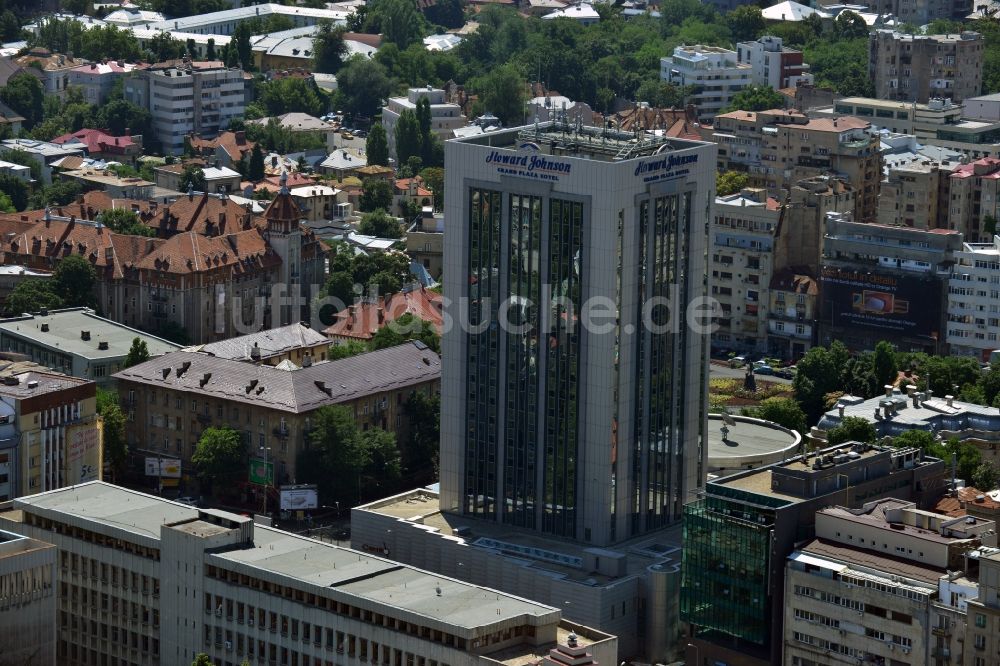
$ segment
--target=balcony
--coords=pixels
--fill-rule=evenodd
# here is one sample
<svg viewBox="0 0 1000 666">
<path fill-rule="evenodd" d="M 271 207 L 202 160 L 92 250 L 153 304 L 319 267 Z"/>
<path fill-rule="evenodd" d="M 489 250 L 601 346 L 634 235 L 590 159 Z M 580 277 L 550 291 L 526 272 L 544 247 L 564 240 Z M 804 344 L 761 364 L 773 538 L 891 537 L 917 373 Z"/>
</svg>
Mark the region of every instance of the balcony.
<svg viewBox="0 0 1000 666">
<path fill-rule="evenodd" d="M 932 627 L 932 633 L 934 636 L 947 637 L 951 637 L 951 631 L 950 627 Z"/>
</svg>

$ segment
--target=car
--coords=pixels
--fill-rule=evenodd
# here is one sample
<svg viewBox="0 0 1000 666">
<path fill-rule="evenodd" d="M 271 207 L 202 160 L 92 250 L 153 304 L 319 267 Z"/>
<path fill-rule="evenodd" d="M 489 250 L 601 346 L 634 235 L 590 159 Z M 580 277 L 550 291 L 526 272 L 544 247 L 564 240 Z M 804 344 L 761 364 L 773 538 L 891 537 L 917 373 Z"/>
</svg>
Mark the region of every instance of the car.
<svg viewBox="0 0 1000 666">
<path fill-rule="evenodd" d="M 196 498 L 188 496 L 184 496 L 182 497 L 178 497 L 175 501 L 179 503 L 188 505 L 194 507 L 198 507 L 198 502 Z"/>
<path fill-rule="evenodd" d="M 774 370 L 773 374 L 777 377 L 790 380 L 794 379 L 795 373 L 791 368 L 779 368 Z"/>
<path fill-rule="evenodd" d="M 354 136 L 358 138 L 366 138 L 368 133 L 364 130 L 355 130 L 354 132 Z"/>
<path fill-rule="evenodd" d="M 342 130 L 341 135 L 343 139 L 348 140 L 354 139 L 354 135 L 351 132 L 343 131 Z"/>
<path fill-rule="evenodd" d="M 774 375 L 775 373 L 774 369 L 770 366 L 765 364 L 757 365 L 755 363 L 753 370 L 754 374 L 767 375 Z"/>
<path fill-rule="evenodd" d="M 731 358 L 729 362 L 731 368 L 738 368 L 744 366 L 748 360 L 746 356 L 736 356 Z"/>
</svg>

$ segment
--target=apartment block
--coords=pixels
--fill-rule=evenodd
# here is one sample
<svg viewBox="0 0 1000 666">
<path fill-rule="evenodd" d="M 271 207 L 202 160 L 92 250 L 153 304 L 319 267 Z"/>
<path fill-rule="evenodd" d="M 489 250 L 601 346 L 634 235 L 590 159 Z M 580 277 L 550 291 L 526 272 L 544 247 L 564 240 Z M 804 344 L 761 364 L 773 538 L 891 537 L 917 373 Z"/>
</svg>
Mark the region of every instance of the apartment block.
<svg viewBox="0 0 1000 666">
<path fill-rule="evenodd" d="M 947 473 L 945 462 L 924 456 L 918 449 L 897 449 L 850 442 L 706 483 L 706 496 L 685 506 L 685 542 L 682 560 L 681 620 L 689 625 L 688 659 L 695 663 L 772 664 L 792 664 L 781 657 L 785 643 L 784 616 L 792 600 L 786 595 L 784 581 L 787 559 L 796 549 L 796 544 L 817 537 L 816 511 L 835 504 L 856 509 L 875 499 L 891 497 L 913 501 L 921 509 L 933 505 L 944 486 Z"/>
<path fill-rule="evenodd" d="M 988 666 L 996 661 L 1000 652 L 1000 551 L 994 551 L 978 559 L 978 587 L 975 598 L 969 598 L 967 602 L 967 616 L 965 642 L 965 666 Z"/>
<path fill-rule="evenodd" d="M 803 52 L 784 46 L 782 38 L 773 36 L 763 36 L 755 41 L 737 43 L 737 59 L 739 63 L 751 65 L 752 85 L 769 87 L 775 90 L 798 87 L 800 83 L 813 84 L 813 77 L 809 72 L 809 65 L 803 62 Z"/>
<path fill-rule="evenodd" d="M 696 107 L 699 122 L 707 124 L 728 105 L 736 94 L 753 83 L 753 69 L 750 64 L 740 62 L 737 52 L 720 47 L 696 45 L 675 47 L 672 55 L 660 60 L 660 79 L 668 83 L 679 86 L 693 86 L 693 93 L 687 97 L 688 102 Z"/>
<path fill-rule="evenodd" d="M 981 93 L 984 50 L 982 35 L 971 31 L 947 35 L 916 35 L 900 33 L 890 30 L 879 29 L 871 32 L 869 48 L 869 75 L 875 86 L 875 96 L 880 99 L 926 103 L 933 98 L 947 98 L 956 103 Z"/>
<path fill-rule="evenodd" d="M 101 424 L 96 412 L 96 385 L 92 382 L 53 372 L 31 362 L 17 361 L 0 361 L 0 500 L 47 491 L 101 478 L 103 463 Z"/>
<path fill-rule="evenodd" d="M 56 665 L 57 589 L 56 548 L 50 544 L 0 529 L 0 641 L 4 663 L 15 664 L 36 664 L 40 666 L 52 666 Z"/>
<path fill-rule="evenodd" d="M 300 322 L 282 327 L 265 330 L 198 346 L 198 351 L 220 358 L 276 366 L 285 361 L 295 364 L 300 367 L 309 360 L 326 361 L 330 342 L 325 336 Z"/>
<path fill-rule="evenodd" d="M 432 207 L 422 207 L 421 213 L 406 230 L 406 252 L 415 261 L 421 264 L 432 278 L 437 280 L 441 278 L 443 267 L 445 225 L 443 214 L 434 214 Z"/>
<path fill-rule="evenodd" d="M 891 15 L 902 23 L 907 23 L 919 26 L 923 26 L 937 19 L 963 19 L 972 9 L 973 2 L 965 0 L 872 0 L 866 4 L 871 11 L 880 15 Z"/>
<path fill-rule="evenodd" d="M 240 68 L 228 68 L 219 61 L 194 62 L 186 60 L 159 63 L 132 75 L 125 83 L 124 92 L 127 100 L 149 111 L 152 117 L 154 131 L 166 154 L 181 154 L 184 144 L 184 137 L 192 133 L 211 138 L 229 126 L 230 121 L 243 116 L 246 103 L 246 79 Z"/>
<path fill-rule="evenodd" d="M 784 664 L 800 666 L 867 663 L 932 664 L 943 656 L 935 639 L 940 636 L 940 618 L 952 615 L 945 609 L 938 610 L 940 579 L 964 567 L 964 554 L 986 541 L 995 544 L 995 523 L 969 516 L 951 517 L 917 509 L 912 502 L 886 499 L 869 502 L 857 509 L 834 507 L 821 509 L 815 515 L 815 538 L 801 545 L 788 559 L 785 573 Z"/>
<path fill-rule="evenodd" d="M 832 118 L 846 115 L 867 119 L 875 126 L 895 133 L 913 135 L 922 141 L 934 141 L 939 130 L 958 123 L 967 113 L 967 107 L 946 98 L 932 98 L 926 104 L 861 97 L 846 97 L 837 100 L 834 104 L 810 108 L 806 113 L 811 117 L 821 117 Z"/>
<path fill-rule="evenodd" d="M 54 53 L 43 47 L 33 47 L 24 55 L 13 58 L 12 62 L 40 79 L 43 84 L 45 94 L 58 96 L 61 100 L 65 98 L 67 88 L 70 84 L 72 71 L 78 67 L 87 63 L 86 60 L 74 58 L 71 54 Z"/>
<path fill-rule="evenodd" d="M 252 522 L 251 518 L 216 510 L 202 510 L 99 482 L 0 504 L 0 529 L 52 543 L 58 551 L 57 588 L 57 661 L 68 666 L 99 663 L 158 665 L 190 663 L 202 651 L 216 664 L 237 664 L 243 661 L 325 666 L 371 663 L 387 666 L 529 666 L 561 643 L 586 649 L 578 657 L 581 663 L 612 663 L 617 649 L 615 636 L 563 622 L 561 610 L 409 567 L 369 553 L 341 548 Z"/>
<path fill-rule="evenodd" d="M 766 188 L 769 194 L 780 200 L 785 199 L 796 181 L 816 176 L 837 175 L 850 183 L 855 193 L 855 218 L 873 222 L 877 213 L 882 159 L 877 135 L 868 121 L 853 117 L 829 118 L 810 118 L 798 111 L 776 109 L 758 112 L 737 111 L 716 116 L 710 139 L 719 144 L 718 165 L 719 170 L 736 170 L 749 172 L 753 184 Z"/>
<path fill-rule="evenodd" d="M 984 362 L 988 362 L 992 351 L 1000 348 L 998 337 L 1000 333 L 1000 236 L 994 236 L 992 243 L 964 243 L 961 249 L 955 253 L 955 264 L 948 285 L 947 322 L 947 341 L 951 354 L 972 356 Z"/>
<path fill-rule="evenodd" d="M 146 67 L 146 65 L 113 60 L 109 61 L 105 61 L 79 65 L 68 71 L 68 85 L 80 88 L 85 102 L 95 106 L 105 103 L 117 82 L 125 78 L 132 72 Z"/>
<path fill-rule="evenodd" d="M 390 97 L 382 111 L 382 124 L 386 132 L 389 151 L 392 157 L 396 157 L 395 127 L 403 110 L 415 112 L 417 104 L 421 99 L 427 99 L 430 105 L 431 117 L 431 130 L 442 141 L 454 137 L 454 130 L 467 125 L 467 120 L 458 104 L 448 102 L 445 91 L 428 86 L 423 88 L 409 88 L 406 97 Z"/>
<path fill-rule="evenodd" d="M 314 411 L 330 404 L 348 407 L 360 429 L 378 428 L 394 432 L 402 442 L 408 425 L 400 407 L 412 393 L 419 391 L 432 395 L 439 391 L 440 357 L 420 342 L 409 342 L 399 346 L 334 361 L 304 355 L 302 367 L 286 360 L 276 366 L 248 363 L 244 359 L 222 358 L 204 352 L 182 351 L 158 357 L 116 373 L 118 391 L 129 417 L 125 432 L 131 446 L 155 453 L 171 454 L 188 463 L 202 431 L 208 427 L 229 427 L 242 433 L 248 445 L 270 447 L 275 464 L 275 483 L 295 483 L 298 453 L 306 447 Z"/>
<path fill-rule="evenodd" d="M 819 302 L 819 286 L 809 267 L 790 266 L 775 271 L 770 280 L 766 303 L 767 311 L 767 353 L 778 358 L 799 359 L 816 343 Z"/>
<path fill-rule="evenodd" d="M 880 340 L 888 340 L 900 349 L 925 351 L 934 354 L 942 353 L 945 348 L 945 321 L 947 284 L 955 252 L 962 248 L 962 234 L 944 229 L 927 230 L 860 223 L 843 214 L 829 214 L 824 242 L 820 287 L 822 298 L 820 326 L 820 344 L 827 345 L 838 339 L 854 351 L 872 350 Z"/>
<path fill-rule="evenodd" d="M 878 224 L 894 226 L 902 226 L 925 230 L 937 228 L 943 219 L 947 219 L 948 201 L 941 201 L 942 190 L 941 182 L 951 174 L 953 166 L 949 164 L 942 164 L 932 160 L 919 158 L 888 167 L 885 180 L 881 182 L 878 213 Z"/>
<path fill-rule="evenodd" d="M 996 227 L 996 220 L 1000 219 L 1000 158 L 983 158 L 972 162 L 968 162 L 954 166 L 941 183 L 942 191 L 940 195 L 947 206 L 946 218 L 948 228 L 962 233 L 965 240 L 972 243 L 990 243 Z"/>
<path fill-rule="evenodd" d="M 780 202 L 767 196 L 763 189 L 745 189 L 738 194 L 716 197 L 710 234 L 711 249 L 710 276 L 711 294 L 722 306 L 717 330 L 712 335 L 714 346 L 762 354 L 767 348 L 768 289 L 774 269 L 774 238 L 782 213 Z"/>
</svg>

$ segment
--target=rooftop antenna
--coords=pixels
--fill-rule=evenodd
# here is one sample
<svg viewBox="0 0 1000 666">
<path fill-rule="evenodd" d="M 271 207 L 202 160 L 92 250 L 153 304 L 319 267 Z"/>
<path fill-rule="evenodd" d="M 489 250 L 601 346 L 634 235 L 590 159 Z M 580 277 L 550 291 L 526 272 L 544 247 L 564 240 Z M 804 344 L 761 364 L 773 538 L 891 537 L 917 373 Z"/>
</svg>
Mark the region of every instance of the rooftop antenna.
<svg viewBox="0 0 1000 666">
<path fill-rule="evenodd" d="M 539 119 L 537 114 L 536 113 L 534 120 L 534 124 L 535 140 L 538 141 L 539 139 Z"/>
</svg>

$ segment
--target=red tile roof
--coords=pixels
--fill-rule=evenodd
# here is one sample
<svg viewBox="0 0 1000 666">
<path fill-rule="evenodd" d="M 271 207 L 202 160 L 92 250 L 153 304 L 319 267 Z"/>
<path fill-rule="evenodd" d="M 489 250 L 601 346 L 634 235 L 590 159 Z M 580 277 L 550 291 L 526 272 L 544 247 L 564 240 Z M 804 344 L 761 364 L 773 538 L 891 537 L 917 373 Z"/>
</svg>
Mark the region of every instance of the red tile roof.
<svg viewBox="0 0 1000 666">
<path fill-rule="evenodd" d="M 189 142 L 194 150 L 201 153 L 212 152 L 221 147 L 229 156 L 233 162 L 238 162 L 244 154 L 252 150 L 256 144 L 246 139 L 245 133 L 241 131 L 237 132 L 227 131 L 221 133 L 214 139 L 205 139 L 195 136 L 189 137 Z"/>
<path fill-rule="evenodd" d="M 65 134 L 52 139 L 52 143 L 63 144 L 75 140 L 82 142 L 86 147 L 88 154 L 103 153 L 116 153 L 123 154 L 130 148 L 137 147 L 131 136 L 115 136 L 96 129 L 85 128 L 76 132 Z"/>
<path fill-rule="evenodd" d="M 430 322 L 439 335 L 442 330 L 442 310 L 441 295 L 421 287 L 379 298 L 378 302 L 363 302 L 354 304 L 338 313 L 335 322 L 323 332 L 330 338 L 351 338 L 361 340 L 370 340 L 381 327 L 408 313 L 422 320 Z"/>
</svg>

